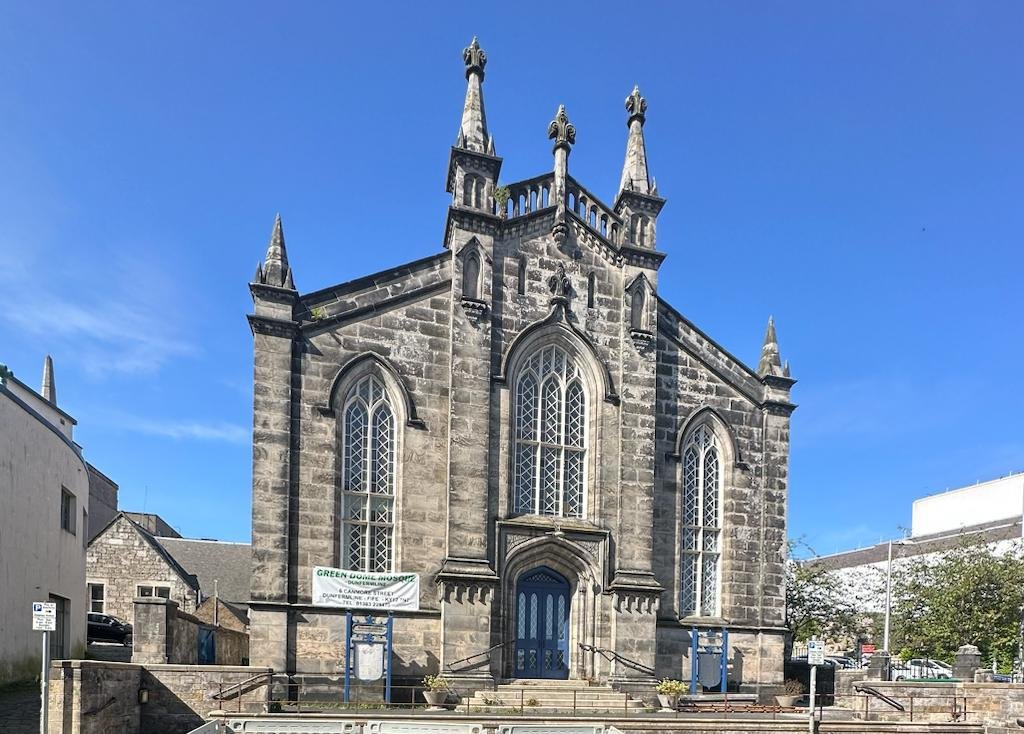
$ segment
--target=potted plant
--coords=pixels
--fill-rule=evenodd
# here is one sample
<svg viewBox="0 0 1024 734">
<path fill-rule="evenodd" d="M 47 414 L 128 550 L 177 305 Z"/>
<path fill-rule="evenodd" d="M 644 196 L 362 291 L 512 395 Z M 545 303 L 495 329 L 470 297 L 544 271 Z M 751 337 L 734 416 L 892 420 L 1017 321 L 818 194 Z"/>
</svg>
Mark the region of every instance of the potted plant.
<svg viewBox="0 0 1024 734">
<path fill-rule="evenodd" d="M 449 690 L 449 685 L 447 680 L 442 676 L 429 675 L 424 677 L 422 682 L 424 686 L 423 696 L 432 709 L 440 709 L 445 702 L 447 698 Z"/>
<path fill-rule="evenodd" d="M 678 707 L 678 703 L 679 697 L 688 691 L 688 684 L 679 680 L 664 678 L 657 684 L 655 688 L 663 711 L 676 711 Z"/>
<path fill-rule="evenodd" d="M 802 697 L 805 692 L 804 686 L 802 682 L 792 678 L 784 681 L 783 688 L 783 693 L 775 696 L 777 703 L 783 707 L 793 707 L 798 699 Z"/>
</svg>

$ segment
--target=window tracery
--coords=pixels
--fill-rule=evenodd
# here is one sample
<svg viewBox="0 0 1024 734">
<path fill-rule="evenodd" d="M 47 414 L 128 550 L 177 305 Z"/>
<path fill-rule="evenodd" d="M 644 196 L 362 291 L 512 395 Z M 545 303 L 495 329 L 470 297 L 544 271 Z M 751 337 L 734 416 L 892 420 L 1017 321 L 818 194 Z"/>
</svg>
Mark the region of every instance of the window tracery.
<svg viewBox="0 0 1024 734">
<path fill-rule="evenodd" d="M 516 512 L 565 517 L 579 517 L 583 516 L 586 442 L 586 395 L 579 366 L 559 346 L 549 345 L 538 350 L 523 366 L 516 383 L 514 441 L 513 505 Z"/>
<path fill-rule="evenodd" d="M 721 549 L 721 495 L 722 491 L 721 450 L 717 437 L 708 425 L 702 424 L 695 429 L 686 440 L 682 458 L 681 526 L 681 571 L 680 616 L 719 616 L 719 588 Z"/>
<path fill-rule="evenodd" d="M 341 566 L 348 570 L 379 572 L 391 570 L 393 566 L 395 477 L 395 415 L 382 382 L 371 373 L 359 380 L 351 391 L 344 408 L 342 422 L 342 503 Z"/>
</svg>

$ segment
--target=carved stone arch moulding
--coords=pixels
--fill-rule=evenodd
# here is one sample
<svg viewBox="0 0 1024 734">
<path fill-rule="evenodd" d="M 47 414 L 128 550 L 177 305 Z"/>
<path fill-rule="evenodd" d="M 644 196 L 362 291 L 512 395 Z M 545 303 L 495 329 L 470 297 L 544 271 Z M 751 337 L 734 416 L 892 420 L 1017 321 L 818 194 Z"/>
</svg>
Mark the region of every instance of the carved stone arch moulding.
<svg viewBox="0 0 1024 734">
<path fill-rule="evenodd" d="M 692 411 L 681 424 L 674 441 L 674 452 L 666 457 L 677 461 L 681 461 L 683 444 L 687 437 L 700 425 L 706 423 L 718 437 L 731 465 L 738 469 L 747 470 L 749 466 L 741 455 L 734 433 L 730 425 L 714 407 L 707 405 L 703 405 Z"/>
<path fill-rule="evenodd" d="M 373 352 L 365 352 L 348 360 L 339 370 L 332 382 L 326 404 L 319 407 L 321 415 L 334 417 L 336 403 L 342 395 L 342 386 L 346 387 L 364 374 L 373 371 L 381 376 L 385 384 L 398 400 L 396 406 L 404 413 L 403 417 L 407 426 L 422 429 L 426 428 L 424 421 L 418 417 L 415 403 L 404 379 L 396 367 L 387 359 Z"/>
<path fill-rule="evenodd" d="M 606 401 L 618 405 L 619 399 L 610 370 L 587 335 L 568 319 L 564 304 L 556 301 L 545 318 L 526 327 L 514 337 L 502 358 L 500 371 L 491 378 L 497 383 L 506 383 L 525 358 L 529 357 L 537 347 L 550 343 L 558 343 L 579 359 L 596 393 Z"/>
</svg>

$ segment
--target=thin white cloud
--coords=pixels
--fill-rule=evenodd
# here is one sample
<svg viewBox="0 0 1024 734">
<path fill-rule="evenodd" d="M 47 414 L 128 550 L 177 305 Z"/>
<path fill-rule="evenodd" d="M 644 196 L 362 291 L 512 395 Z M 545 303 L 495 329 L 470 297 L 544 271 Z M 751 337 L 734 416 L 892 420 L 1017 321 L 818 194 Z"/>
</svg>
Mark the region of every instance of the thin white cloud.
<svg viewBox="0 0 1024 734">
<path fill-rule="evenodd" d="M 0 311 L 0 320 L 25 335 L 45 340 L 46 351 L 61 351 L 74 354 L 77 366 L 94 378 L 114 374 L 153 374 L 176 358 L 195 355 L 196 347 L 180 335 L 176 303 L 180 303 L 180 287 L 177 296 L 156 262 L 126 258 L 107 263 L 102 273 L 93 272 L 94 266 L 77 267 L 71 260 L 51 262 L 43 254 L 33 258 L 23 253 L 15 266 L 0 270 L 0 285 L 12 307 Z"/>
<path fill-rule="evenodd" d="M 193 440 L 222 442 L 241 445 L 251 442 L 251 433 L 249 428 L 240 425 L 224 422 L 180 421 L 169 421 L 148 419 L 121 415 L 114 420 L 117 426 L 123 429 L 160 437 L 164 437 L 179 440 Z"/>
</svg>

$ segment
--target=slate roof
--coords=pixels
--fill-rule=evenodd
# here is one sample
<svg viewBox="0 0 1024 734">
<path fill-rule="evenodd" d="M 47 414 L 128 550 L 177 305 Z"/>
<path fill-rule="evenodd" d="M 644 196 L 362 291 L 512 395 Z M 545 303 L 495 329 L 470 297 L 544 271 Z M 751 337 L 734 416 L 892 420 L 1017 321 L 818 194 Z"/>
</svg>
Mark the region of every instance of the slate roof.
<svg viewBox="0 0 1024 734">
<path fill-rule="evenodd" d="M 204 597 L 212 597 L 214 593 L 214 582 L 216 579 L 218 597 L 224 601 L 248 604 L 250 596 L 251 561 L 251 544 L 208 540 L 159 537 L 155 539 L 179 564 L 197 577 Z"/>
</svg>

